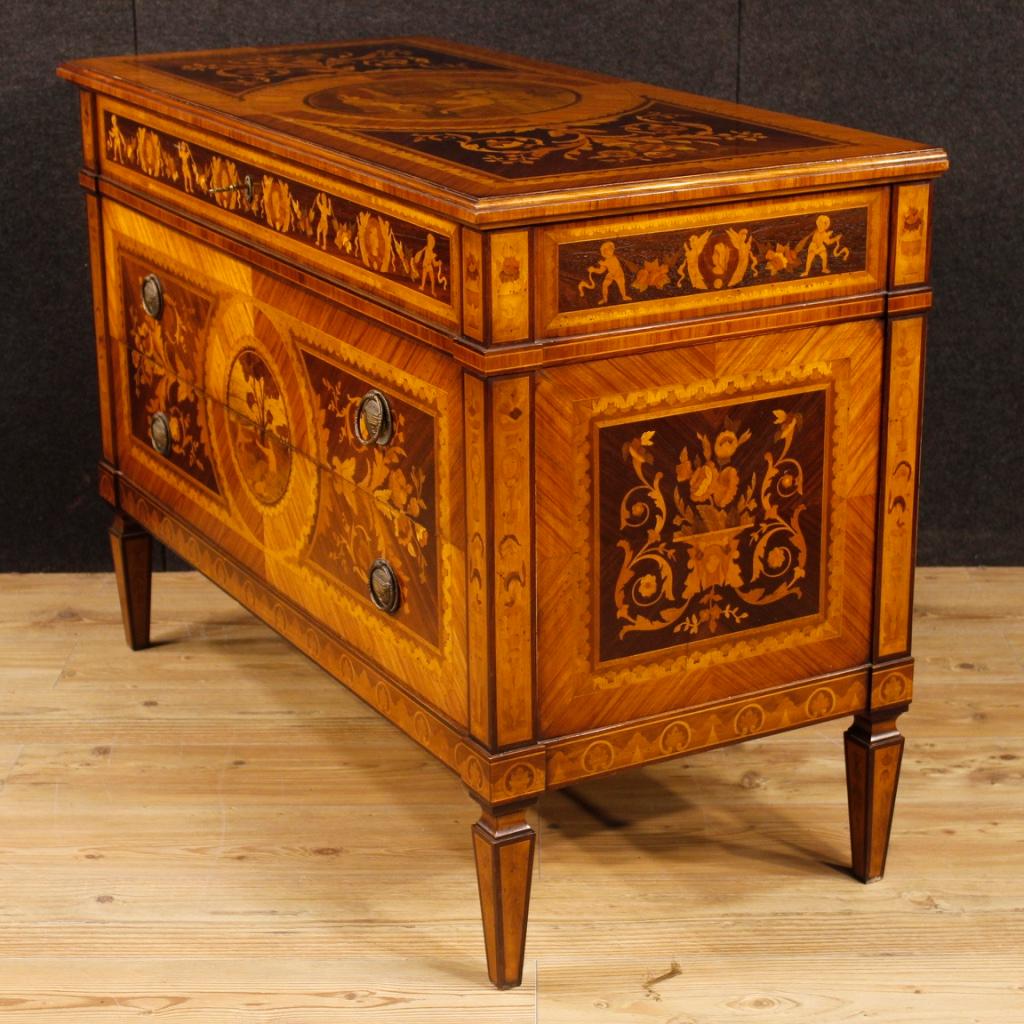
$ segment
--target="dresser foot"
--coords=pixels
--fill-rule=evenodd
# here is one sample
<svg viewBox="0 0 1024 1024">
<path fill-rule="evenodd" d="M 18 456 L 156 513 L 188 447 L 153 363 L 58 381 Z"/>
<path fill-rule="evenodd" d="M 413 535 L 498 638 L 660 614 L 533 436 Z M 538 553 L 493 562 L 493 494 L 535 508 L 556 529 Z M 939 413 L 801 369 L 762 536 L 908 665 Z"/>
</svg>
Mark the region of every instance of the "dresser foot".
<svg viewBox="0 0 1024 1024">
<path fill-rule="evenodd" d="M 476 865 L 489 976 L 492 983 L 500 990 L 521 985 L 531 881 L 536 834 L 525 819 L 525 806 L 513 810 L 491 810 L 484 808 L 479 821 L 471 828 Z"/>
<path fill-rule="evenodd" d="M 126 641 L 132 650 L 138 650 L 149 646 L 151 591 L 151 536 L 138 523 L 122 513 L 116 512 L 109 533 Z"/>
<path fill-rule="evenodd" d="M 844 737 L 852 855 L 852 870 L 855 877 L 865 883 L 880 879 L 884 872 L 905 738 L 896 730 L 896 719 L 901 709 L 858 715 Z"/>
</svg>

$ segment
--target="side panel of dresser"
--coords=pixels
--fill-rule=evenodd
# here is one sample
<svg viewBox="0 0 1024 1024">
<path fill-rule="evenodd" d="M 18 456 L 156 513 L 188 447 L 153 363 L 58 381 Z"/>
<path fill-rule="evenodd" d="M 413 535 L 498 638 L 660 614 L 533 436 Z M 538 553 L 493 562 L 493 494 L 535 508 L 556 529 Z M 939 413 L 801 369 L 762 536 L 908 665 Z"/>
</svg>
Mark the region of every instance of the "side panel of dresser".
<svg viewBox="0 0 1024 1024">
<path fill-rule="evenodd" d="M 393 337 L 277 280 L 109 202 L 103 205 L 109 354 L 115 377 L 112 407 L 119 470 L 159 504 L 207 537 L 225 554 L 307 610 L 318 621 L 459 725 L 466 725 L 464 540 L 459 529 L 462 488 L 461 380 L 458 371 L 442 355 Z M 351 386 L 357 379 L 379 383 L 427 416 L 437 439 L 420 467 L 389 466 L 387 458 L 401 457 L 405 420 L 397 414 L 395 445 L 388 450 L 367 446 L 344 459 L 334 420 L 347 418 Z M 377 556 L 389 558 L 403 580 L 407 603 L 393 619 L 370 604 L 364 576 Z M 166 283 L 165 311 L 159 320 L 146 314 L 133 284 L 148 260 Z M 157 453 L 147 439 L 148 424 L 156 411 L 166 414 L 171 443 L 166 454 Z M 437 497 L 430 517 L 417 515 Z M 422 493 L 426 476 L 437 484 Z"/>
<path fill-rule="evenodd" d="M 736 718 L 748 697 L 753 706 L 718 737 L 724 742 L 769 728 L 767 710 L 753 698 L 762 692 L 855 673 L 861 693 L 871 656 L 873 563 L 884 325 L 877 319 L 726 341 L 540 372 L 537 390 L 537 458 L 538 698 L 542 736 L 551 737 L 732 701 Z M 805 720 L 858 709 L 841 686 L 811 702 Z M 788 715 L 782 725 L 799 724 L 799 715 Z"/>
</svg>

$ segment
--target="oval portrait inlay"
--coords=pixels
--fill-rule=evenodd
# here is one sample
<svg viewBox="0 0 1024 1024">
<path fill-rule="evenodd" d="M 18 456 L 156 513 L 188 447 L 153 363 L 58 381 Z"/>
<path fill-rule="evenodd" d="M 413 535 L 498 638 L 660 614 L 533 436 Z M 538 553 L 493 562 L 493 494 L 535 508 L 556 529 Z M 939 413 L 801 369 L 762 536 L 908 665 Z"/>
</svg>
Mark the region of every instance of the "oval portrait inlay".
<svg viewBox="0 0 1024 1024">
<path fill-rule="evenodd" d="M 281 390 L 265 360 L 254 348 L 245 348 L 236 355 L 229 370 L 228 392 L 237 404 L 237 412 L 228 418 L 233 453 L 242 479 L 253 497 L 262 504 L 273 505 L 280 501 L 287 491 L 292 463 L 288 417 Z"/>
<path fill-rule="evenodd" d="M 396 122 L 423 122 L 423 127 L 439 128 L 464 123 L 476 124 L 506 118 L 514 119 L 574 106 L 581 100 L 578 91 L 549 82 L 524 80 L 519 76 L 473 76 L 472 80 L 457 72 L 434 72 L 429 75 L 396 72 L 361 76 L 357 79 L 311 93 L 304 98 L 305 106 L 357 119 L 362 123 L 371 124 L 378 120 L 389 128 Z"/>
</svg>

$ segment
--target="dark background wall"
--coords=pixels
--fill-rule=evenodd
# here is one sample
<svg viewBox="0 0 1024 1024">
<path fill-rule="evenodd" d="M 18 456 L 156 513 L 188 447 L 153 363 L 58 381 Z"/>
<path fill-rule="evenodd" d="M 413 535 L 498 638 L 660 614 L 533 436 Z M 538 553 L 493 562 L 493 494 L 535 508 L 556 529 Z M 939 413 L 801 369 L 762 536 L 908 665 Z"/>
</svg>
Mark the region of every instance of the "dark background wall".
<svg viewBox="0 0 1024 1024">
<path fill-rule="evenodd" d="M 930 327 L 920 557 L 927 564 L 1024 564 L 1024 531 L 1018 518 L 1016 492 L 1024 483 L 1024 418 L 1021 413 L 1024 336 L 1022 144 L 1024 133 L 1024 8 L 1019 0 L 970 4 L 923 0 L 717 0 L 622 0 L 609 4 L 523 0 L 503 5 L 467 0 L 422 5 L 382 0 L 311 0 L 300 4 L 238 0 L 123 0 L 92 3 L 6 0 L 0 19 L 0 348 L 4 380 L 0 414 L 0 571 L 107 569 L 106 508 L 96 495 L 94 467 L 99 447 L 84 209 L 75 178 L 80 161 L 75 90 L 52 75 L 55 64 L 68 57 L 400 34 L 438 35 L 945 146 L 953 169 L 937 186 L 933 268 L 936 304 Z"/>
</svg>

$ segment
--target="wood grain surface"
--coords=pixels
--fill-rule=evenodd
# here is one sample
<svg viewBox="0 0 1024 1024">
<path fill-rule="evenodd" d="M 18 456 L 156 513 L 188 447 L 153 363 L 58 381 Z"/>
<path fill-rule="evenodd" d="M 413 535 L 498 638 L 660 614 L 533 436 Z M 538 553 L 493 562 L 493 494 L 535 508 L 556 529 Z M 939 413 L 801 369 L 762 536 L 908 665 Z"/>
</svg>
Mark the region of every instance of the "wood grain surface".
<svg viewBox="0 0 1024 1024">
<path fill-rule="evenodd" d="M 536 393 L 537 435 L 545 439 L 537 458 L 538 693 L 542 736 L 617 723 L 645 715 L 756 691 L 769 679 L 779 683 L 861 666 L 869 659 L 882 338 L 879 322 L 867 321 L 762 336 L 739 345 L 715 343 L 550 370 L 540 375 Z M 806 394 L 825 388 L 828 393 L 828 419 L 806 451 L 817 450 L 794 475 L 803 478 L 806 561 L 826 566 L 815 614 L 794 604 L 796 588 L 788 596 L 774 582 L 785 577 L 786 554 L 774 569 L 773 592 L 780 600 L 774 623 L 747 630 L 750 608 L 743 604 L 741 570 L 737 530 L 700 534 L 680 518 L 680 501 L 688 499 L 687 515 L 719 515 L 723 526 L 741 526 L 743 494 L 735 467 L 724 468 L 741 449 L 739 437 L 754 450 L 752 401 L 767 400 L 765 443 L 756 452 L 759 487 L 765 483 L 766 452 L 778 460 L 784 440 L 798 437 L 795 410 Z M 684 615 L 697 618 L 724 594 L 722 616 L 732 607 L 739 623 L 706 624 L 694 635 L 683 633 Z M 712 417 L 705 453 L 671 426 L 691 415 Z M 688 551 L 703 539 L 717 538 L 718 551 L 708 549 L 701 563 Z M 817 471 L 822 497 L 815 531 L 811 481 Z M 598 435 L 606 430 L 627 443 L 604 446 Z M 812 418 L 800 417 L 813 437 Z"/>
<path fill-rule="evenodd" d="M 227 138 L 414 202 L 468 223 L 496 223 L 743 194 L 832 188 L 863 180 L 890 181 L 941 174 L 947 163 L 944 151 L 927 146 L 441 40 L 409 37 L 278 47 L 79 60 L 62 65 L 58 73 L 80 85 L 128 103 L 142 101 L 155 113 L 211 130 Z"/>
<path fill-rule="evenodd" d="M 915 705 L 899 725 L 908 738 L 886 879 L 866 888 L 845 877 L 848 835 L 841 749 L 844 720 L 679 760 L 547 795 L 528 819 L 539 834 L 523 988 L 497 993 L 485 982 L 476 881 L 466 839 L 477 812 L 457 779 L 196 573 L 155 577 L 153 648 L 134 655 L 123 644 L 114 576 L 10 576 L 0 579 L 0 999 L 5 1024 L 120 1024 L 156 1014 L 172 1022 L 279 1024 L 409 1021 L 539 1024 L 783 1020 L 790 1024 L 873 1018 L 891 1024 L 1004 1024 L 1024 1018 L 1024 833 L 1019 812 L 1024 793 L 1019 744 L 1024 724 L 1024 570 L 926 569 L 917 573 Z"/>
</svg>

